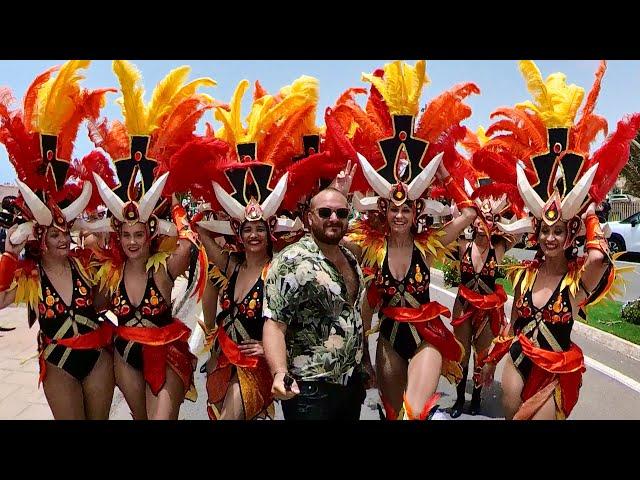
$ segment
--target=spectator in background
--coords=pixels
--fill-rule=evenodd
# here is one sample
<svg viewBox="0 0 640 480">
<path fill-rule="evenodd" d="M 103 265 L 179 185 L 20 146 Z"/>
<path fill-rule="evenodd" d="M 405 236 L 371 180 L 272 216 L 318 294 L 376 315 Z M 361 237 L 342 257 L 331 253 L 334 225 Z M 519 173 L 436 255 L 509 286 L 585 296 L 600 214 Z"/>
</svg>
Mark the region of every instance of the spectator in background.
<svg viewBox="0 0 640 480">
<path fill-rule="evenodd" d="M 608 222 L 609 215 L 611 210 L 611 205 L 606 198 L 602 203 L 598 204 L 596 210 L 596 214 L 600 222 L 604 223 Z"/>
</svg>

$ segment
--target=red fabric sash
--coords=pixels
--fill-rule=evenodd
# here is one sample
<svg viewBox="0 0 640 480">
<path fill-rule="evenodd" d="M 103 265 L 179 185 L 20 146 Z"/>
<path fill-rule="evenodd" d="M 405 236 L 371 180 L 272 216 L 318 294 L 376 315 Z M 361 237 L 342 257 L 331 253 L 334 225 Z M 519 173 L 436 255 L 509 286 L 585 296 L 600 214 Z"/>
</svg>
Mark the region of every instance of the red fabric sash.
<svg viewBox="0 0 640 480">
<path fill-rule="evenodd" d="M 193 355 L 188 350 L 188 341 L 191 331 L 186 325 L 175 318 L 174 321 L 166 326 L 157 328 L 151 327 L 130 327 L 120 326 L 115 328 L 116 336 L 142 344 L 143 366 L 143 375 L 153 394 L 157 395 L 164 384 L 166 379 L 166 367 L 168 363 L 181 378 L 185 384 L 185 391 L 189 389 L 189 377 L 192 377 L 193 368 L 191 368 Z"/>
<path fill-rule="evenodd" d="M 450 318 L 450 311 L 445 307 L 437 302 L 430 302 L 419 307 L 421 308 L 393 307 L 388 307 L 381 309 L 381 313 L 392 320 L 404 323 L 412 323 L 423 340 L 434 346 L 442 354 L 443 358 L 457 362 L 461 360 L 464 354 L 464 348 L 456 339 L 452 332 L 447 329 L 440 318 L 440 314 Z"/>
<path fill-rule="evenodd" d="M 257 368 L 258 362 L 258 356 L 247 356 L 242 353 L 235 342 L 228 336 L 223 328 L 219 327 L 214 334 L 214 338 L 218 338 L 223 353 L 218 357 L 218 367 L 221 368 L 225 367 L 229 363 L 241 367 Z"/>
<path fill-rule="evenodd" d="M 40 344 L 39 366 L 40 370 L 38 385 L 46 378 L 46 373 L 47 369 L 44 357 L 44 348 L 50 344 L 61 345 L 73 349 L 83 350 L 90 349 L 99 349 L 111 345 L 115 328 L 111 322 L 107 321 L 103 321 L 96 330 L 80 335 L 73 337 L 55 340 L 48 337 L 41 331 L 39 336 Z"/>
<path fill-rule="evenodd" d="M 463 285 L 460 285 L 458 293 L 463 298 L 469 302 L 465 312 L 450 322 L 454 327 L 458 327 L 471 318 L 472 325 L 475 332 L 482 328 L 483 321 L 488 316 L 493 335 L 497 336 L 506 323 L 504 311 L 503 307 L 507 299 L 506 293 L 501 285 L 497 284 L 495 290 L 492 294 L 484 295 L 474 291 Z"/>
<path fill-rule="evenodd" d="M 573 343 L 568 351 L 556 352 L 545 350 L 534 346 L 526 336 L 520 334 L 517 339 L 521 344 L 523 353 L 533 362 L 531 373 L 526 380 L 521 396 L 523 403 L 513 419 L 531 419 L 539 409 L 555 391 L 558 385 L 561 393 L 560 403 L 557 407 L 565 418 L 569 415 L 577 402 L 582 381 L 582 373 L 587 370 L 584 365 L 584 357 L 580 348 Z"/>
<path fill-rule="evenodd" d="M 96 330 L 80 335 L 73 337 L 54 340 L 42 335 L 42 339 L 45 346 L 52 344 L 60 345 L 74 349 L 97 349 L 102 348 L 112 343 L 113 335 L 115 328 L 111 322 L 107 321 L 103 321 Z"/>
</svg>

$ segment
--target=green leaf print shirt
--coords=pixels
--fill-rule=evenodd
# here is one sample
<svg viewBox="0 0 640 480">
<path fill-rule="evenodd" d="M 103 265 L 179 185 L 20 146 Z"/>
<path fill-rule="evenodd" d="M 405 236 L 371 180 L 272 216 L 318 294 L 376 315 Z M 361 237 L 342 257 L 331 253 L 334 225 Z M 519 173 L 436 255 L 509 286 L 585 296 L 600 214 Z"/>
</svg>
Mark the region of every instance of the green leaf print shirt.
<svg viewBox="0 0 640 480">
<path fill-rule="evenodd" d="M 365 291 L 362 272 L 355 258 L 347 248 L 339 247 L 358 275 L 358 295 L 354 306 L 347 301 L 347 290 L 341 274 L 333 264 L 326 258 L 310 235 L 306 235 L 300 241 L 287 247 L 274 257 L 265 279 L 263 313 L 265 317 L 287 324 L 286 340 L 289 370 L 295 378 L 306 381 L 322 380 L 345 385 L 352 374 L 356 365 L 360 364 L 363 353 L 363 328 L 360 310 Z"/>
</svg>

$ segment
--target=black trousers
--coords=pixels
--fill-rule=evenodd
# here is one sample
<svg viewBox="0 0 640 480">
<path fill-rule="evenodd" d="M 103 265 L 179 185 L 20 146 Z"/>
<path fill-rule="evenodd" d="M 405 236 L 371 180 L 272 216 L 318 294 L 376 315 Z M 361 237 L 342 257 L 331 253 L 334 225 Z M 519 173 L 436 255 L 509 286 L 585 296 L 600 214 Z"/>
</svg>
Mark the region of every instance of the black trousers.
<svg viewBox="0 0 640 480">
<path fill-rule="evenodd" d="M 359 420 L 361 407 L 366 396 L 362 376 L 356 370 L 346 386 L 322 381 L 297 381 L 301 393 L 291 399 L 282 402 L 283 413 L 285 420 Z"/>
</svg>

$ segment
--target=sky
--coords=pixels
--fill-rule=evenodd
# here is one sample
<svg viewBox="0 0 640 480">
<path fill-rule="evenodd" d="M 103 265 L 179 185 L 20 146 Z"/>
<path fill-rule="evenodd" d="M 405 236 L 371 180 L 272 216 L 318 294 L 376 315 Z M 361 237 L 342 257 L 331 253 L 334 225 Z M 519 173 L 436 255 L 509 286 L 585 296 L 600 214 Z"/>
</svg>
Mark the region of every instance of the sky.
<svg viewBox="0 0 640 480">
<path fill-rule="evenodd" d="M 213 78 L 217 83 L 216 87 L 200 89 L 220 101 L 228 104 L 238 82 L 246 78 L 252 83 L 257 79 L 269 93 L 276 93 L 282 87 L 290 84 L 301 75 L 309 75 L 319 79 L 320 95 L 317 124 L 322 126 L 325 107 L 332 106 L 341 93 L 351 87 L 369 87 L 368 83 L 361 81 L 361 73 L 370 73 L 391 60 L 131 60 L 141 72 L 146 93 L 144 101 L 149 102 L 154 86 L 172 69 L 186 64 L 192 68 L 189 80 L 205 76 Z M 431 82 L 423 89 L 420 105 L 425 106 L 431 99 L 460 82 L 473 81 L 479 86 L 480 94 L 469 97 L 466 102 L 474 112 L 463 124 L 475 131 L 480 126 L 487 127 L 491 123 L 489 115 L 497 108 L 531 99 L 515 60 L 427 60 L 426 70 Z M 609 61 L 595 112 L 605 117 L 609 123 L 609 132 L 614 131 L 616 124 L 625 114 L 640 112 L 640 60 L 615 60 Z M 20 103 L 27 87 L 39 73 L 54 65 L 61 65 L 66 60 L 0 60 L 0 86 L 8 86 Z M 549 60 L 539 61 L 534 59 L 544 79 L 550 74 L 560 71 L 566 74 L 568 84 L 575 84 L 589 91 L 599 62 L 595 60 Z M 111 61 L 98 60 L 92 62 L 81 85 L 87 88 L 119 87 L 111 66 Z M 81 158 L 93 149 L 84 124 L 79 130 L 73 154 L 74 158 Z M 15 173 L 9 161 L 4 146 L 0 146 L 0 183 L 14 183 Z M 107 95 L 107 104 L 101 114 L 109 119 L 122 119 L 120 108 L 115 102 L 120 93 Z M 252 92 L 246 94 L 243 106 L 243 118 L 249 113 Z M 204 117 L 217 129 L 220 125 L 210 110 Z M 601 135 L 593 147 L 598 147 L 602 140 Z M 198 133 L 203 133 L 204 129 L 202 121 Z M 416 60 L 406 60 L 413 65 Z"/>
</svg>

